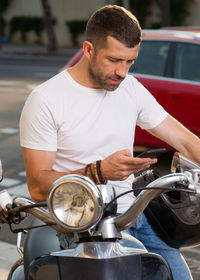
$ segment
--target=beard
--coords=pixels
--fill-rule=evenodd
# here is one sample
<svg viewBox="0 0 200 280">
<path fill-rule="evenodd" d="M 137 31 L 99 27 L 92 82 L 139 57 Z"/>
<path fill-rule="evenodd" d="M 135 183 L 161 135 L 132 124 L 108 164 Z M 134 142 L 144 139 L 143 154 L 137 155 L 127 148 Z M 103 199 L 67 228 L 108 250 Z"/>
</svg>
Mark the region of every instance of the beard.
<svg viewBox="0 0 200 280">
<path fill-rule="evenodd" d="M 96 61 L 92 61 L 92 63 L 90 63 L 88 70 L 90 77 L 99 87 L 108 91 L 113 91 L 117 89 L 120 84 L 124 79 L 125 78 L 117 75 L 106 75 L 102 73 L 97 64 Z"/>
</svg>

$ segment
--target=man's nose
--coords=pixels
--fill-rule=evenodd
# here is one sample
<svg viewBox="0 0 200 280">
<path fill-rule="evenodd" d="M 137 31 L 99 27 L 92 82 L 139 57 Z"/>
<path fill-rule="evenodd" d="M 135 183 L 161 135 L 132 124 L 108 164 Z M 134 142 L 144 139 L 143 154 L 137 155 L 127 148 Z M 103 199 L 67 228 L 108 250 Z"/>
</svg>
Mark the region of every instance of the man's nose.
<svg viewBox="0 0 200 280">
<path fill-rule="evenodd" d="M 125 78 L 125 76 L 126 76 L 128 71 L 128 67 L 125 65 L 121 63 L 116 67 L 115 73 L 118 77 L 119 75 L 120 77 Z"/>
</svg>

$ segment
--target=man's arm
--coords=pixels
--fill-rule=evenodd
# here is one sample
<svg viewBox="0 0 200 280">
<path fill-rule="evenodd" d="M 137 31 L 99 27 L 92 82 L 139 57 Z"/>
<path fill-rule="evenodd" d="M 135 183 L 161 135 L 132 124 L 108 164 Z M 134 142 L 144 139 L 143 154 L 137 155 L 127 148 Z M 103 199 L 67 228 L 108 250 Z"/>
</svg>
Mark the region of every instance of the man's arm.
<svg viewBox="0 0 200 280">
<path fill-rule="evenodd" d="M 192 133 L 180 123 L 175 119 L 171 116 L 168 116 L 163 122 L 154 128 L 147 131 L 153 135 L 167 143 L 182 154 L 183 155 L 189 158 L 194 161 L 199 165 L 200 165 L 200 140 L 197 136 Z"/>
<path fill-rule="evenodd" d="M 46 200 L 46 196 L 49 188 L 57 179 L 65 175 L 70 174 L 66 172 L 56 172 L 52 170 L 53 165 L 56 157 L 56 152 L 43 151 L 39 150 L 35 150 L 26 148 L 22 148 L 24 160 L 26 168 L 26 172 L 28 187 L 33 200 L 38 201 L 42 201 Z M 151 164 L 156 163 L 157 159 L 139 158 L 133 158 L 129 150 L 123 150 L 115 153 L 104 159 L 101 164 L 103 177 L 107 180 L 124 180 L 128 177 L 133 173 L 139 172 L 141 170 L 149 168 Z M 71 173 L 76 174 L 85 175 L 85 168 L 82 169 L 75 170 Z M 86 174 L 92 179 L 90 175 L 92 174 Z"/>
<path fill-rule="evenodd" d="M 46 200 L 46 196 L 49 188 L 57 179 L 68 174 L 65 172 L 56 172 L 52 170 L 53 165 L 56 157 L 56 152 L 55 152 L 36 150 L 26 148 L 22 148 L 23 155 L 26 169 L 27 184 L 28 184 L 29 191 L 33 200 L 38 201 L 42 201 Z M 84 170 L 76 170 L 76 174 L 84 174 Z"/>
</svg>

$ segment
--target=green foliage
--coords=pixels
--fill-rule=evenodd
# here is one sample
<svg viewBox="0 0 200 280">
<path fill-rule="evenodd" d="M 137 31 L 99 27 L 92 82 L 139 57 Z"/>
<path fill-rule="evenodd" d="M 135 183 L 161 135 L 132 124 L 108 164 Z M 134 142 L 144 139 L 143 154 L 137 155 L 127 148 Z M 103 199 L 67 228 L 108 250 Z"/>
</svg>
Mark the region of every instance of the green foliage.
<svg viewBox="0 0 200 280">
<path fill-rule="evenodd" d="M 189 9 L 190 5 L 195 1 L 193 0 L 170 0 L 171 25 L 173 26 L 184 25 L 185 23 L 186 18 L 189 14 Z M 157 2 L 158 6 L 160 6 L 160 0 L 130 0 L 130 7 L 131 11 L 135 14 L 139 21 L 142 27 L 144 27 L 144 24 L 147 16 L 149 16 L 150 12 L 150 8 L 151 4 L 155 1 Z M 159 23 L 157 23 L 156 26 L 159 27 Z M 166 1 L 164 0 L 162 0 L 162 1 Z"/>
<path fill-rule="evenodd" d="M 12 1 L 13 0 L 0 0 L 0 42 L 2 37 L 5 33 L 5 30 L 6 22 L 4 18 L 4 14 L 7 9 Z"/>
<path fill-rule="evenodd" d="M 189 8 L 192 3 L 194 3 L 195 0 L 170 0 L 170 6 L 171 22 L 171 26 L 177 26 L 184 25 L 186 19 L 189 14 Z M 162 0 L 156 0 L 157 4 L 160 5 L 160 1 Z"/>
<path fill-rule="evenodd" d="M 116 1 L 116 5 L 123 6 L 123 0 L 116 0 L 115 3 Z"/>
<path fill-rule="evenodd" d="M 6 24 L 6 22 L 3 17 L 0 17 L 0 20 L 1 32 L 3 36 L 5 32 L 4 32 Z"/>
<path fill-rule="evenodd" d="M 171 0 L 171 4 L 170 2 L 171 8 L 171 25 L 174 26 L 184 25 L 185 23 L 186 18 L 189 14 L 189 6 L 195 1 L 193 0 Z"/>
<path fill-rule="evenodd" d="M 74 46 L 78 46 L 78 36 L 83 33 L 84 33 L 86 27 L 87 21 L 88 20 L 70 20 L 72 21 L 67 21 L 65 22 L 67 27 L 68 27 L 71 35 L 72 42 Z"/>
<path fill-rule="evenodd" d="M 27 33 L 30 31 L 34 31 L 38 38 L 38 41 L 40 41 L 40 37 L 41 33 L 44 29 L 44 22 L 43 18 L 35 16 L 14 16 L 10 21 L 10 37 L 18 31 L 21 33 L 21 38 L 23 42 L 26 42 L 27 37 Z M 56 20 L 54 19 L 52 19 L 53 25 L 56 24 Z"/>
<path fill-rule="evenodd" d="M 141 27 L 144 27 L 145 20 L 148 15 L 150 14 L 150 10 L 149 10 L 151 3 L 152 5 L 153 0 L 130 0 L 130 9 L 134 14 L 136 16 L 140 23 Z"/>
<path fill-rule="evenodd" d="M 0 0 L 0 2 L 1 12 L 4 13 L 9 6 L 12 0 Z"/>
</svg>

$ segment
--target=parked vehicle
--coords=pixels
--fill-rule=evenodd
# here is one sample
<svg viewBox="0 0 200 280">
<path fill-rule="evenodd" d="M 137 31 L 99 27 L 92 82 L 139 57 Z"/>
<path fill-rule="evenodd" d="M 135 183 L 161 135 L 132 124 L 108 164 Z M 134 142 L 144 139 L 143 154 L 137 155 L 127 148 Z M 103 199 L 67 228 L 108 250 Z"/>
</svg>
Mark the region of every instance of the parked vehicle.
<svg viewBox="0 0 200 280">
<path fill-rule="evenodd" d="M 173 116 L 194 133 L 198 136 L 200 136 L 199 109 L 200 99 L 200 28 L 183 28 L 180 30 L 163 29 L 155 30 L 143 30 L 143 39 L 139 53 L 138 59 L 130 69 L 130 72 L 145 86 L 165 109 Z M 150 147 L 154 147 L 165 146 L 165 144 L 156 138 L 148 134 L 147 132 L 137 128 L 136 133 L 135 145 Z M 63 69 L 72 66 L 79 61 L 83 54 L 81 49 L 79 50 Z"/>
<path fill-rule="evenodd" d="M 88 279 L 105 280 L 130 280 L 134 279 L 151 280 L 161 279 L 166 280 L 173 280 L 170 268 L 165 260 L 156 253 L 148 253 L 144 246 L 135 238 L 126 236 L 122 231 L 132 226 L 152 199 L 171 190 L 188 194 L 186 202 L 190 201 L 189 207 L 195 206 L 199 208 L 199 201 L 200 187 L 199 183 L 200 173 L 200 168 L 189 160 L 176 153 L 172 165 L 173 173 L 166 175 L 155 180 L 152 171 L 148 171 L 139 176 L 133 183 L 134 191 L 141 191 L 137 198 L 126 212 L 120 215 L 116 215 L 117 198 L 113 187 L 108 185 L 97 186 L 89 178 L 78 175 L 67 175 L 57 180 L 50 189 L 46 201 L 42 203 L 36 203 L 24 197 L 11 197 L 6 190 L 0 191 L 0 223 L 9 223 L 11 231 L 23 233 L 24 229 L 13 229 L 13 224 L 18 224 L 26 217 L 25 212 L 30 213 L 38 219 L 32 224 L 36 227 L 28 230 L 23 253 L 18 239 L 18 247 L 21 257 L 13 266 L 7 280 L 41 280 L 46 279 L 51 280 L 64 279 L 73 280 L 77 279 L 82 280 Z M 200 242 L 199 228 L 200 220 L 191 219 L 189 223 L 183 219 L 190 216 L 194 218 L 194 212 L 188 213 L 185 209 L 185 201 L 182 200 L 182 209 L 176 200 L 174 207 L 168 206 L 177 218 L 177 224 L 173 218 L 172 224 L 176 226 L 175 234 L 179 231 L 180 222 L 189 228 L 193 226 L 193 235 L 186 230 L 180 235 L 175 235 L 175 241 L 182 241 L 181 246 L 197 246 Z M 70 236 L 74 235 L 76 247 L 72 249 L 61 250 L 56 234 L 57 231 Z M 124 240 L 129 241 L 128 245 L 123 245 Z M 148 182 L 148 186 L 143 185 L 143 181 Z M 198 232 L 194 231 L 198 228 Z"/>
</svg>

